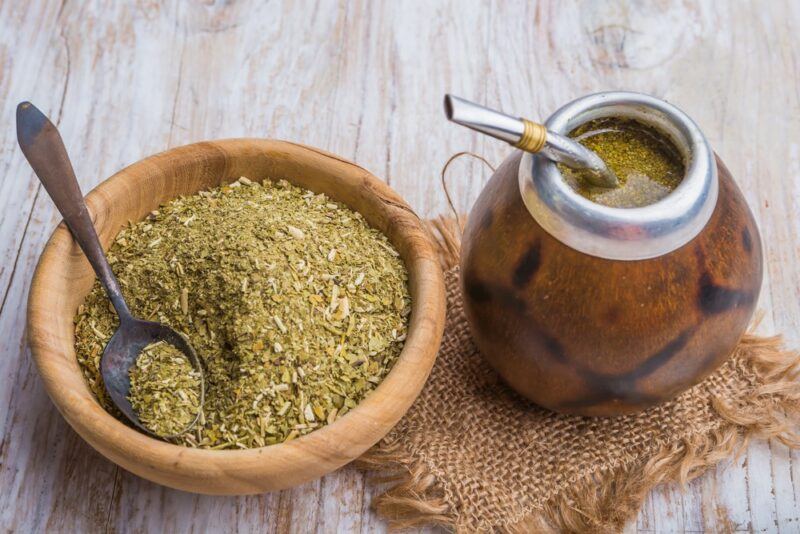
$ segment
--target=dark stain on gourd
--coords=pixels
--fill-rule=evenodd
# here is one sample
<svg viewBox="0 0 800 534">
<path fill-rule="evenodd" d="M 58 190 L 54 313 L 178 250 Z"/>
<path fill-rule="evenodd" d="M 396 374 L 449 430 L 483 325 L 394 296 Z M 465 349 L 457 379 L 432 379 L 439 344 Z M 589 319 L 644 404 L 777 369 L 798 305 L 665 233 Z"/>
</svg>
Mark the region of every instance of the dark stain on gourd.
<svg viewBox="0 0 800 534">
<path fill-rule="evenodd" d="M 553 409 L 567 413 L 580 413 L 593 409 L 598 406 L 606 406 L 620 399 L 605 392 L 593 393 L 594 394 L 561 403 Z M 658 403 L 658 398 L 653 396 L 638 393 L 627 401 L 636 405 L 648 405 Z"/>
<path fill-rule="evenodd" d="M 590 390 L 590 394 L 584 397 L 560 404 L 562 408 L 570 407 L 587 406 L 599 402 L 605 403 L 618 399 L 624 399 L 628 402 L 637 399 L 652 398 L 640 391 L 637 385 L 638 381 L 655 373 L 685 348 L 695 331 L 695 328 L 688 328 L 634 368 L 625 372 L 613 373 L 606 373 L 594 371 L 587 364 L 570 360 L 561 343 L 554 337 L 537 330 L 535 334 L 544 349 L 546 354 L 560 363 L 570 366 L 575 374 L 582 378 L 586 387 Z"/>
<path fill-rule="evenodd" d="M 680 333 L 679 335 L 655 353 L 650 356 L 635 368 L 627 373 L 622 374 L 617 376 L 624 377 L 629 380 L 636 380 L 647 376 L 655 372 L 667 363 L 680 351 L 686 346 L 693 333 L 694 328 L 689 328 Z"/>
<path fill-rule="evenodd" d="M 751 254 L 753 246 L 752 242 L 752 238 L 749 229 L 746 227 L 744 227 L 741 232 L 742 242 L 743 248 L 748 255 Z"/>
<path fill-rule="evenodd" d="M 753 301 L 753 295 L 741 290 L 726 287 L 714 283 L 712 276 L 707 271 L 701 275 L 699 284 L 698 301 L 700 308 L 707 314 L 717 314 L 722 313 L 736 307 L 750 305 Z"/>
<path fill-rule="evenodd" d="M 491 227 L 493 223 L 494 219 L 494 215 L 492 210 L 490 209 L 483 216 L 481 224 L 482 228 L 487 229 Z"/>
<path fill-rule="evenodd" d="M 488 289 L 485 284 L 474 278 L 465 275 L 464 284 L 466 292 L 470 299 L 477 303 L 485 304 L 490 300 L 491 296 Z"/>
<path fill-rule="evenodd" d="M 553 336 L 545 333 L 540 333 L 543 345 L 548 352 L 558 361 L 562 363 L 569 363 L 563 346 L 559 340 Z"/>
<path fill-rule="evenodd" d="M 526 301 L 520 297 L 513 291 L 499 284 L 487 284 L 491 298 L 497 300 L 501 305 L 517 314 L 524 314 L 527 307 Z"/>
<path fill-rule="evenodd" d="M 609 307 L 603 315 L 604 322 L 609 325 L 612 325 L 618 322 L 622 316 L 622 312 L 617 304 Z"/>
<path fill-rule="evenodd" d="M 559 362 L 570 364 L 588 383 L 599 382 L 612 378 L 632 382 L 646 377 L 655 372 L 664 365 L 685 347 L 696 329 L 692 328 L 687 328 L 660 349 L 645 359 L 633 369 L 620 373 L 605 373 L 594 371 L 587 365 L 570 359 L 561 342 L 554 336 L 538 329 L 532 329 L 530 334 L 536 338 L 549 355 Z"/>
<path fill-rule="evenodd" d="M 529 246 L 526 251 L 519 260 L 513 274 L 512 284 L 517 288 L 522 288 L 527 284 L 539 268 L 540 262 L 540 254 L 541 246 L 538 240 Z"/>
<path fill-rule="evenodd" d="M 584 396 L 561 404 L 561 409 L 575 409 L 588 407 L 599 404 L 606 404 L 621 400 L 628 404 L 654 403 L 659 401 L 658 397 L 641 390 L 638 385 L 638 381 L 656 372 L 684 349 L 694 333 L 694 329 L 690 328 L 684 331 L 637 367 L 629 371 L 621 373 L 600 373 L 587 369 L 577 369 L 578 374 L 583 378 L 590 393 Z"/>
<path fill-rule="evenodd" d="M 511 290 L 506 288 L 499 284 L 493 284 L 481 281 L 471 276 L 465 275 L 465 290 L 470 297 L 474 301 L 486 304 L 494 301 L 517 313 L 524 313 L 526 308 L 526 303 Z"/>
<path fill-rule="evenodd" d="M 697 302 L 699 308 L 706 314 L 712 315 L 719 314 L 740 306 L 748 306 L 754 304 L 755 297 L 752 293 L 742 289 L 727 286 L 721 283 L 716 282 L 707 265 L 705 251 L 701 245 L 697 245 L 694 251 L 699 269 L 701 273 L 698 283 Z"/>
</svg>

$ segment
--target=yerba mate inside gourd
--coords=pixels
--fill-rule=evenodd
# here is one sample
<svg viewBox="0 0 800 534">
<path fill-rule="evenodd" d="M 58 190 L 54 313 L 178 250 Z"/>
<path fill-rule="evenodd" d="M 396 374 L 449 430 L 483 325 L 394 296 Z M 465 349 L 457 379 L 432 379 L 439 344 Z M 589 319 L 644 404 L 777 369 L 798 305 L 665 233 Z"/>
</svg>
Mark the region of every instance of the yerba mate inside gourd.
<svg viewBox="0 0 800 534">
<path fill-rule="evenodd" d="M 621 181 L 617 188 L 604 188 L 591 185 L 579 172 L 559 164 L 559 170 L 570 187 L 584 197 L 597 203 L 616 208 L 632 208 L 645 206 L 663 199 L 679 185 L 685 173 L 685 164 L 678 149 L 671 140 L 655 129 L 632 119 L 606 118 L 587 122 L 570 132 L 569 136 L 595 152 L 601 157 Z"/>
<path fill-rule="evenodd" d="M 336 420 L 362 401 L 386 376 L 403 348 L 411 308 L 406 267 L 388 239 L 347 206 L 284 181 L 258 183 L 242 177 L 235 183 L 169 202 L 146 219 L 121 230 L 107 254 L 135 316 L 167 324 L 187 335 L 204 366 L 206 394 L 197 427 L 173 441 L 187 446 L 218 449 L 256 447 L 288 441 Z M 76 354 L 90 387 L 106 410 L 117 416 L 103 385 L 98 366 L 103 349 L 118 322 L 98 282 L 76 316 Z M 192 385 L 178 375 L 187 371 L 184 363 L 168 359 L 149 363 L 146 369 L 134 369 L 131 376 L 140 382 L 131 395 L 140 418 L 148 419 L 148 428 L 179 429 L 186 419 L 185 410 L 165 410 L 170 387 L 177 391 Z"/>
</svg>

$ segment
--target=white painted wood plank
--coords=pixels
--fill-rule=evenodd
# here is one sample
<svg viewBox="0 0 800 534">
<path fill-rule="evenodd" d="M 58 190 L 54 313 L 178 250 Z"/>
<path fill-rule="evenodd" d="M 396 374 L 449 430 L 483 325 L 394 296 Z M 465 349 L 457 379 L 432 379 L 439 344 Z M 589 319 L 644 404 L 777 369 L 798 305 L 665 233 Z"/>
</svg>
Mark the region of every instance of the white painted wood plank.
<svg viewBox="0 0 800 534">
<path fill-rule="evenodd" d="M 53 1 L 39 3 L 28 8 L 24 4 L 11 2 L 0 4 L 0 94 L 5 97 L 0 102 L 0 109 L 9 126 L 1 137 L 0 152 L 0 234 L 3 238 L 0 242 L 0 310 L 12 279 L 20 246 L 38 188 L 38 182 L 27 179 L 31 174 L 26 162 L 20 157 L 11 125 L 17 103 L 14 97 L 21 94 L 38 101 L 43 108 L 48 110 L 55 121 L 60 121 L 61 107 L 69 75 L 66 42 L 59 30 L 59 4 Z"/>
<path fill-rule="evenodd" d="M 112 532 L 243 532 L 273 532 L 279 519 L 277 513 L 279 493 L 260 496 L 236 497 L 202 496 L 174 490 L 157 485 L 119 469 L 115 486 L 113 504 L 108 514 L 107 527 Z"/>
<path fill-rule="evenodd" d="M 343 468 L 335 477 L 325 477 L 322 481 L 322 497 L 319 510 L 320 516 L 316 529 L 321 532 L 348 532 L 355 533 L 361 531 L 363 522 L 364 477 L 362 473 L 351 467 Z"/>
<path fill-rule="evenodd" d="M 790 193 L 797 181 L 797 173 L 792 177 L 785 174 L 787 154 L 785 145 L 786 139 L 797 138 L 797 125 L 789 117 L 798 110 L 797 91 L 786 91 L 779 85 L 761 81 L 785 78 L 797 80 L 800 73 L 791 51 L 794 32 L 786 27 L 786 3 L 772 10 L 763 10 L 754 5 L 736 14 L 751 21 L 751 32 L 737 31 L 735 46 L 740 54 L 762 59 L 733 66 L 742 83 L 737 94 L 731 95 L 731 100 L 747 99 L 748 105 L 730 110 L 724 129 L 729 140 L 741 143 L 742 135 L 737 125 L 750 123 L 759 133 L 755 141 L 741 151 L 745 173 L 744 188 L 749 201 L 756 208 L 766 248 L 766 277 L 762 304 L 774 311 L 764 326 L 775 332 L 777 316 L 788 301 L 787 289 L 796 286 L 797 259 L 791 251 L 797 244 L 788 234 L 790 228 L 797 225 L 797 210 L 792 210 Z M 795 499 L 782 500 L 777 488 L 783 488 L 783 495 L 793 484 L 789 459 L 773 454 L 769 445 L 755 442 L 748 451 L 746 465 L 751 522 L 749 526 L 756 531 L 793 530 L 791 522 L 798 517 Z M 792 272 L 795 280 L 793 285 L 786 275 Z M 775 156 L 776 149 L 782 153 Z"/>
<path fill-rule="evenodd" d="M 24 346 L 24 320 L 27 289 L 38 254 L 58 218 L 48 197 L 42 193 L 34 202 L 26 231 L 21 235 L 17 265 L 0 318 L 0 353 L 17 357 L 3 359 L 3 365 L 15 365 L 14 376 L 4 373 L 3 395 L 8 395 L 8 402 L 3 402 L 4 418 L 1 509 L 24 531 L 50 528 L 60 531 L 102 530 L 107 525 L 117 468 L 94 453 L 67 427 L 45 395 Z M 121 91 L 139 73 L 134 68 L 136 55 L 149 56 L 147 47 L 129 47 L 131 26 L 140 14 L 118 5 L 120 11 L 87 5 L 63 10 L 54 34 L 59 36 L 58 48 L 68 51 L 68 59 L 60 57 L 58 67 L 43 63 L 39 57 L 18 58 L 15 65 L 39 64 L 43 77 L 2 96 L 4 104 L 31 98 L 54 118 L 59 118 L 61 104 L 49 105 L 40 93 L 42 89 L 55 88 L 62 77 L 62 63 L 69 65 L 68 82 L 59 96 L 67 112 L 59 124 L 68 149 L 73 155 L 76 173 L 85 191 L 118 168 L 122 163 L 161 149 L 166 143 L 168 130 L 159 119 L 164 116 L 162 102 L 157 102 L 145 113 L 142 104 L 148 101 L 150 89 L 164 83 L 168 94 L 175 78 L 143 76 L 137 90 Z M 24 174 L 15 177 L 15 184 L 37 183 L 16 148 L 11 156 Z M 39 35 L 37 20 L 33 19 L 21 34 Z M 1 198 L 12 207 L 15 199 L 12 194 Z M 12 128 L 3 131 L 15 142 Z M 149 58 L 151 64 L 171 57 Z M 138 133 L 135 140 L 129 138 L 131 130 Z"/>
<path fill-rule="evenodd" d="M 338 473 L 316 481 L 310 482 L 290 490 L 281 492 L 278 514 L 278 523 L 276 532 L 281 533 L 306 532 L 316 532 L 320 523 L 323 518 L 321 509 L 323 480 L 338 476 Z"/>
</svg>

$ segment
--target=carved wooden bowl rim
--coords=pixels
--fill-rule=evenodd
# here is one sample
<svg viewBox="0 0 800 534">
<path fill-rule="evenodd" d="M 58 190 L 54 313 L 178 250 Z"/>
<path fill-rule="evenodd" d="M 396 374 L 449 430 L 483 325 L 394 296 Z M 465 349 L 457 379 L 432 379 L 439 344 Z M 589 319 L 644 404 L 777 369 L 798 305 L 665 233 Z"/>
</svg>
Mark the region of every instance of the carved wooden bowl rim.
<svg viewBox="0 0 800 534">
<path fill-rule="evenodd" d="M 100 406 L 85 382 L 74 352 L 73 316 L 94 282 L 94 274 L 63 223 L 56 228 L 41 256 L 32 282 L 28 306 L 28 332 L 32 354 L 51 399 L 71 426 L 99 452 L 122 467 L 152 481 L 188 491 L 215 494 L 257 493 L 290 487 L 321 476 L 357 458 L 394 426 L 418 395 L 433 365 L 443 330 L 445 307 L 443 276 L 435 254 L 419 218 L 390 187 L 356 164 L 321 150 L 289 142 L 261 139 L 231 139 L 198 143 L 177 148 L 141 160 L 113 175 L 94 189 L 86 199 L 105 248 L 128 220 L 140 220 L 166 200 L 238 178 L 241 169 L 256 165 L 302 186 L 328 194 L 363 214 L 369 223 L 386 233 L 401 253 L 409 271 L 412 313 L 406 344 L 391 372 L 365 400 L 336 422 L 292 441 L 262 448 L 219 451 L 187 448 L 154 439 L 118 421 Z M 267 176 L 248 176 L 259 180 Z"/>
</svg>

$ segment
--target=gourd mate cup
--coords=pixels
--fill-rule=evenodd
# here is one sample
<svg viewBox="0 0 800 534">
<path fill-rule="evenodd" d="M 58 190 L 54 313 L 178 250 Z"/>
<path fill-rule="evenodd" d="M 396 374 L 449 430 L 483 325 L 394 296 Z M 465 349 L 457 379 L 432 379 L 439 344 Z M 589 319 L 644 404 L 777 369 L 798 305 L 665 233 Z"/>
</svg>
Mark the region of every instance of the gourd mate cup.
<svg viewBox="0 0 800 534">
<path fill-rule="evenodd" d="M 687 115 L 666 102 L 639 93 L 615 92 L 589 95 L 564 106 L 546 121 L 547 130 L 565 136 L 582 123 L 606 117 L 630 118 L 651 126 L 672 140 L 686 162 L 686 174 L 678 187 L 661 201 L 641 208 L 623 209 L 599 205 L 575 193 L 562 178 L 555 163 L 541 156 L 517 150 L 500 165 L 472 208 L 462 241 L 461 277 L 465 308 L 473 337 L 482 354 L 512 388 L 538 404 L 558 412 L 600 416 L 632 413 L 672 398 L 712 373 L 730 356 L 750 322 L 762 283 L 762 249 L 759 233 L 750 210 L 727 168 L 714 154 L 702 132 Z"/>
<path fill-rule="evenodd" d="M 48 393 L 69 424 L 100 453 L 127 470 L 152 481 L 183 490 L 211 494 L 249 494 L 284 489 L 318 478 L 357 458 L 381 438 L 395 425 L 418 395 L 433 365 L 443 331 L 445 307 L 444 284 L 438 259 L 418 217 L 394 191 L 363 168 L 325 151 L 288 142 L 260 139 L 233 139 L 198 143 L 163 152 L 127 167 L 94 189 L 85 199 L 101 242 L 106 249 L 120 229 L 130 221 L 141 220 L 160 205 L 182 195 L 188 195 L 245 177 L 255 180 L 282 179 L 318 193 L 323 193 L 361 213 L 370 225 L 385 233 L 400 253 L 409 272 L 412 310 L 406 343 L 392 370 L 369 396 L 347 414 L 331 424 L 287 443 L 246 450 L 220 450 L 194 449 L 167 443 L 139 432 L 108 414 L 99 404 L 87 386 L 74 352 L 73 317 L 95 281 L 91 267 L 63 224 L 56 229 L 43 252 L 33 278 L 28 305 L 28 332 L 32 354 Z"/>
</svg>

